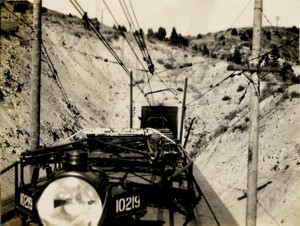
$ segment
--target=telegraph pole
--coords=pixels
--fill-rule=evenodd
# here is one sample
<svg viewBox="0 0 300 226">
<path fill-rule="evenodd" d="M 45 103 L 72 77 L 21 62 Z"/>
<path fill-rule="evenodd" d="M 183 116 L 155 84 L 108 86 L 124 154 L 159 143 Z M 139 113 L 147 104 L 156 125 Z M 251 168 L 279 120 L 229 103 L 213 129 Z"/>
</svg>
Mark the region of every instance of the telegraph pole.
<svg viewBox="0 0 300 226">
<path fill-rule="evenodd" d="M 280 18 L 279 16 L 276 16 L 276 26 L 278 29 L 278 22 Z"/>
<path fill-rule="evenodd" d="M 256 226 L 257 210 L 257 186 L 258 164 L 258 160 L 259 126 L 259 76 L 258 71 L 251 74 L 252 85 L 250 87 L 250 106 L 251 110 L 250 115 L 250 120 L 251 124 L 249 137 L 248 158 L 248 164 L 247 187 L 247 194 L 246 217 L 246 226 Z M 255 59 L 253 64 L 258 65 L 261 48 L 261 40 L 263 0 L 255 0 L 254 9 L 253 33 L 252 46 L 252 51 L 251 55 Z"/>
<path fill-rule="evenodd" d="M 41 38 L 42 34 L 41 25 L 41 14 L 42 0 L 34 0 L 33 5 L 33 36 L 34 34 L 33 43 L 33 48 L 32 57 L 33 69 L 31 75 L 31 119 L 30 124 L 31 130 L 31 139 L 30 150 L 34 150 L 38 148 L 40 144 L 40 95 L 41 73 Z"/>
<path fill-rule="evenodd" d="M 260 67 L 258 63 L 260 59 L 261 44 L 262 16 L 263 0 L 255 0 L 254 11 L 253 32 L 252 45 L 252 49 L 251 56 L 253 60 L 253 64 L 245 66 L 235 65 L 228 66 L 227 70 L 237 70 L 246 71 L 251 73 L 251 81 L 252 85 L 250 87 L 250 123 L 251 121 L 249 137 L 248 156 L 248 164 L 247 187 L 247 193 L 246 216 L 246 226 L 256 226 L 257 210 L 257 186 L 258 164 L 258 155 L 259 133 L 259 73 L 264 71 L 267 72 L 282 72 L 282 69 L 271 67 Z"/>
<path fill-rule="evenodd" d="M 183 144 L 182 141 L 183 136 L 184 124 L 186 109 L 186 96 L 187 90 L 188 78 L 185 79 L 184 93 L 182 107 L 182 111 L 181 120 L 180 131 L 179 138 L 180 144 Z"/>
<path fill-rule="evenodd" d="M 133 75 L 131 70 L 130 75 L 130 128 L 133 128 Z"/>
</svg>

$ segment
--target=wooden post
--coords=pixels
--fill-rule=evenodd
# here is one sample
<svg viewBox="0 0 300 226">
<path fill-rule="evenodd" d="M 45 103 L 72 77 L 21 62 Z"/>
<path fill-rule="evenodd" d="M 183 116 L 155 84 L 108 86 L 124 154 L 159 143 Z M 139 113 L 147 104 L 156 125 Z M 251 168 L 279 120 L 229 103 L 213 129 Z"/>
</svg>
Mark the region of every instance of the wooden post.
<svg viewBox="0 0 300 226">
<path fill-rule="evenodd" d="M 133 128 L 133 79 L 132 70 L 130 73 L 130 128 Z"/>
<path fill-rule="evenodd" d="M 33 31 L 34 29 L 33 36 L 34 36 L 33 40 L 32 61 L 33 65 L 33 69 L 31 75 L 31 127 L 31 138 L 30 149 L 33 150 L 38 148 L 40 144 L 39 142 L 40 140 L 40 95 L 41 73 L 41 38 L 42 34 L 41 25 L 41 14 L 42 0 L 34 0 L 33 5 Z"/>
<path fill-rule="evenodd" d="M 188 78 L 186 78 L 185 81 L 184 94 L 183 99 L 182 108 L 181 123 L 180 130 L 179 139 L 181 145 L 182 143 L 183 133 L 185 116 L 186 108 L 186 96 L 187 88 Z"/>
<path fill-rule="evenodd" d="M 246 216 L 246 226 L 256 226 L 257 210 L 257 186 L 258 164 L 258 160 L 259 128 L 259 96 L 258 89 L 259 79 L 258 72 L 253 72 L 251 78 L 253 83 L 250 87 L 250 106 L 251 110 L 250 115 L 250 120 L 251 124 L 249 137 L 248 158 L 248 164 L 247 187 L 247 193 Z M 254 64 L 258 64 L 261 48 L 261 40 L 262 14 L 263 0 L 255 0 L 254 11 L 253 31 L 252 48 L 252 52 L 251 54 L 252 58 L 255 58 Z"/>
</svg>

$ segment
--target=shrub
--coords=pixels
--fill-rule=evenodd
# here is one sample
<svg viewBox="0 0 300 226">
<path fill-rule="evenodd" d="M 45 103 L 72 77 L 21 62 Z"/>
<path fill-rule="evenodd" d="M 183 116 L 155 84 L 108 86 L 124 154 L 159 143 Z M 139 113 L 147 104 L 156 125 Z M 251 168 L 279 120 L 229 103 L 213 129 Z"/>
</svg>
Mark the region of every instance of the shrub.
<svg viewBox="0 0 300 226">
<path fill-rule="evenodd" d="M 246 32 L 249 39 L 252 39 L 253 35 L 253 29 L 251 28 L 252 29 L 247 29 Z"/>
<path fill-rule="evenodd" d="M 249 40 L 248 36 L 244 33 L 240 36 L 240 40 L 243 41 L 249 41 Z"/>
<path fill-rule="evenodd" d="M 224 40 L 225 38 L 226 37 L 222 34 L 219 38 L 219 40 Z"/>
<path fill-rule="evenodd" d="M 297 92 L 293 91 L 290 96 L 292 97 L 290 98 L 300 98 L 300 94 Z"/>
<path fill-rule="evenodd" d="M 81 34 L 80 33 L 76 31 L 74 34 L 75 37 L 81 38 Z"/>
<path fill-rule="evenodd" d="M 174 69 L 173 65 L 169 63 L 165 63 L 164 66 L 166 69 Z"/>
<path fill-rule="evenodd" d="M 202 39 L 203 38 L 202 34 L 198 34 L 197 37 L 197 39 Z"/>
<path fill-rule="evenodd" d="M 47 13 L 48 11 L 49 10 L 45 7 L 42 7 L 42 13 Z"/>
<path fill-rule="evenodd" d="M 157 58 L 157 62 L 160 64 L 164 64 L 164 63 L 163 59 L 159 58 L 158 60 Z"/>
<path fill-rule="evenodd" d="M 298 29 L 296 26 L 294 26 L 287 29 L 289 32 L 297 33 L 298 35 L 299 31 L 299 27 Z"/>
<path fill-rule="evenodd" d="M 5 96 L 1 90 L 0 91 L 0 101 L 3 101 Z"/>
<path fill-rule="evenodd" d="M 244 86 L 240 85 L 239 85 L 237 89 L 237 92 L 240 92 L 244 90 L 246 88 Z"/>
<path fill-rule="evenodd" d="M 119 39 L 119 35 L 116 31 L 116 33 L 114 33 L 113 38 L 114 40 L 118 40 Z"/>
<path fill-rule="evenodd" d="M 18 3 L 14 5 L 13 10 L 13 12 L 21 12 L 19 13 L 24 14 L 29 8 L 28 4 L 24 2 L 25 3 L 19 2 Z"/>
<path fill-rule="evenodd" d="M 146 82 L 142 79 L 138 80 L 137 80 L 136 84 L 141 84 Z"/>
<path fill-rule="evenodd" d="M 4 23 L 6 24 L 2 24 L 1 29 L 8 34 L 12 35 L 13 37 L 19 30 L 19 26 L 17 24 L 9 23 Z"/>
<path fill-rule="evenodd" d="M 238 130 L 241 132 L 242 132 L 246 131 L 248 127 L 247 123 L 242 123 L 242 124 L 234 126 L 233 131 Z"/>
<path fill-rule="evenodd" d="M 224 101 L 231 100 L 232 98 L 230 96 L 226 95 L 221 99 Z"/>
<path fill-rule="evenodd" d="M 198 51 L 199 49 L 198 50 L 198 46 L 199 45 L 195 44 L 191 47 L 192 49 L 193 50 Z"/>
<path fill-rule="evenodd" d="M 215 138 L 221 135 L 227 131 L 228 129 L 228 127 L 224 125 L 220 125 L 214 132 L 214 136 Z"/>
<path fill-rule="evenodd" d="M 234 36 L 238 35 L 237 29 L 235 28 L 233 28 L 231 32 L 231 35 Z"/>
<path fill-rule="evenodd" d="M 233 111 L 231 112 L 223 118 L 226 120 L 231 120 L 235 118 L 236 116 L 236 111 Z"/>
<path fill-rule="evenodd" d="M 202 51 L 203 55 L 209 55 L 209 49 L 208 49 L 206 44 L 204 44 L 202 48 Z"/>
<path fill-rule="evenodd" d="M 266 38 L 269 40 L 271 40 L 271 33 L 272 32 L 268 31 L 264 34 L 266 34 Z"/>
<path fill-rule="evenodd" d="M 242 58 L 241 52 L 240 52 L 238 48 L 235 48 L 235 50 L 232 58 L 233 62 L 237 64 L 241 64 Z"/>
</svg>

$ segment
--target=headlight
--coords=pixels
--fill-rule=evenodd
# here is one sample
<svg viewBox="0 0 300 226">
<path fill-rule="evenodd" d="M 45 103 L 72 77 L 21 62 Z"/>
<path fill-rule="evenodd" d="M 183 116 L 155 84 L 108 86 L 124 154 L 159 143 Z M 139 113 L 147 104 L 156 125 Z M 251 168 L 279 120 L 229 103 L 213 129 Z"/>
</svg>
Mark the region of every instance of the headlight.
<svg viewBox="0 0 300 226">
<path fill-rule="evenodd" d="M 67 152 L 64 167 L 66 171 L 59 175 L 49 184 L 45 188 L 42 192 L 36 206 L 41 223 L 48 226 L 61 226 L 65 225 L 80 226 L 89 226 L 98 225 L 100 219 L 103 212 L 103 204 L 99 195 L 99 191 L 103 193 L 103 189 L 107 181 L 98 172 L 92 172 L 87 170 L 87 153 L 79 150 Z"/>
<path fill-rule="evenodd" d="M 38 214 L 43 225 L 47 225 L 51 226 L 58 225 L 56 226 L 69 225 L 77 226 L 89 225 L 87 226 L 97 225 L 101 217 L 103 210 L 102 202 L 97 192 L 90 184 L 83 180 L 79 178 L 75 177 L 64 177 L 56 180 L 51 183 L 46 187 L 37 203 L 37 208 Z"/>
</svg>

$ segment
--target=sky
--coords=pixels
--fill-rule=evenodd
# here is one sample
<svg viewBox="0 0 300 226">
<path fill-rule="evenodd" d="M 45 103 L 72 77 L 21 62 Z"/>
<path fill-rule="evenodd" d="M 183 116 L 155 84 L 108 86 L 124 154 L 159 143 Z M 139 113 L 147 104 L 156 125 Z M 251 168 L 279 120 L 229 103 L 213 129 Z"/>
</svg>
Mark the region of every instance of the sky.
<svg viewBox="0 0 300 226">
<path fill-rule="evenodd" d="M 130 28 L 119 2 L 125 1 L 128 8 L 130 9 L 130 1 L 134 9 L 140 27 L 146 32 L 151 28 L 156 32 L 160 26 L 167 30 L 167 36 L 169 36 L 173 27 L 175 27 L 177 32 L 183 35 L 190 35 L 205 34 L 209 32 L 214 32 L 224 30 L 235 27 L 253 27 L 253 22 L 254 0 L 106 0 L 105 1 L 119 24 Z M 290 27 L 294 25 L 300 27 L 300 0 L 263 0 L 263 26 L 281 26 Z M 102 0 L 77 0 L 84 10 L 87 11 L 89 17 L 98 17 L 100 22 L 102 20 L 104 24 L 111 26 L 115 23 L 111 15 Z M 42 0 L 43 6 L 66 14 L 79 15 L 69 0 Z"/>
</svg>

